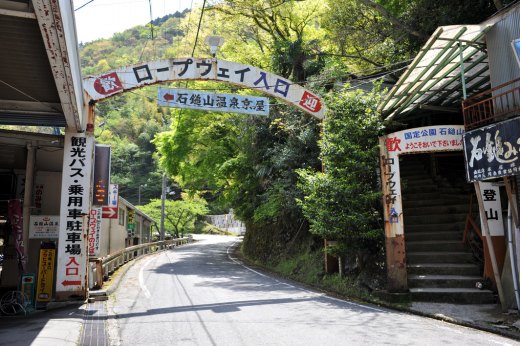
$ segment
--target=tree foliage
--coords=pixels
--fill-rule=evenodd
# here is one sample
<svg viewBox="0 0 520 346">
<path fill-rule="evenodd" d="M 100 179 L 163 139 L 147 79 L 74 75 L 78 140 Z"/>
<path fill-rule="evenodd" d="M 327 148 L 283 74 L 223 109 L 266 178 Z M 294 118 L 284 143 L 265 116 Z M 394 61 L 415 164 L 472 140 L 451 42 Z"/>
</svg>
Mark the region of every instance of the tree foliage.
<svg viewBox="0 0 520 346">
<path fill-rule="evenodd" d="M 359 90 L 355 92 L 343 91 L 330 93 L 327 98 L 328 111 L 323 139 L 321 143 L 324 172 L 309 170 L 299 170 L 301 188 L 306 196 L 298 201 L 310 223 L 310 231 L 322 238 L 341 241 L 343 246 L 350 249 L 361 249 L 370 247 L 382 237 L 382 224 L 380 220 L 380 189 L 378 185 L 378 136 L 382 127 L 376 108 L 380 95 L 376 92 L 365 94 Z"/>
<path fill-rule="evenodd" d="M 232 114 L 161 108 L 156 106 L 156 85 L 102 101 L 97 106 L 96 135 L 99 142 L 112 144 L 113 149 L 113 180 L 120 184 L 121 195 L 136 203 L 140 185 L 147 185 L 142 191 L 144 201 L 161 196 L 161 172 L 165 171 L 184 189 L 199 191 L 210 203 L 209 208 L 233 208 L 238 216 L 248 224 L 248 230 L 244 243 L 245 253 L 264 260 L 286 250 L 294 239 L 307 234 L 308 223 L 316 236 L 338 239 L 352 248 L 367 248 L 376 243 L 380 233 L 376 167 L 376 141 L 380 124 L 375 109 L 379 93 L 348 92 L 340 89 L 349 80 L 367 78 L 376 74 L 398 77 L 400 72 L 438 25 L 479 23 L 507 1 L 429 0 L 325 0 L 225 0 L 213 2 L 204 13 L 200 31 L 196 20 L 202 12 L 200 8 L 154 20 L 152 24 L 138 26 L 117 34 L 108 40 L 98 40 L 81 46 L 83 74 L 96 74 L 137 62 L 190 56 L 203 57 L 211 54 L 201 38 L 215 34 L 225 37 L 225 44 L 217 51 L 217 58 L 255 66 L 289 78 L 325 98 L 329 111 L 320 150 L 325 172 L 320 172 L 319 148 L 320 124 L 295 109 L 272 100 L 271 116 L 263 118 Z M 184 83 L 170 83 L 168 87 L 193 88 L 257 95 L 257 93 L 214 82 L 191 81 Z M 151 40 L 151 28 L 156 35 Z M 167 227 L 175 232 L 173 224 Z"/>
<path fill-rule="evenodd" d="M 197 196 L 190 197 L 189 195 L 183 194 L 182 200 L 165 200 L 164 217 L 165 232 L 176 238 L 183 237 L 184 235 L 193 231 L 195 226 L 195 222 L 197 218 L 207 213 L 206 202 L 205 200 Z M 161 219 L 161 199 L 152 199 L 149 203 L 139 208 L 147 214 L 157 221 Z"/>
</svg>

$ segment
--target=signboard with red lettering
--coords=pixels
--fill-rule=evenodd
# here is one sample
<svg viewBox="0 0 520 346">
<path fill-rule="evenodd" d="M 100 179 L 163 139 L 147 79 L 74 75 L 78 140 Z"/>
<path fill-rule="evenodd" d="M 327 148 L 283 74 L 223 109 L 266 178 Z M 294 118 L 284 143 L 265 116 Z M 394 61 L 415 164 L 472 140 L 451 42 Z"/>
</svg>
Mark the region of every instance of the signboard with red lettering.
<svg viewBox="0 0 520 346">
<path fill-rule="evenodd" d="M 323 118 L 325 114 L 325 107 L 320 98 L 300 85 L 282 77 L 256 67 L 213 58 L 193 58 L 178 58 L 141 63 L 122 68 L 97 76 L 88 76 L 83 79 L 84 89 L 93 101 L 100 100 L 128 90 L 134 89 L 142 86 L 164 82 L 187 80 L 211 80 L 238 85 L 258 91 L 277 98 L 319 119 Z"/>
<path fill-rule="evenodd" d="M 102 207 L 92 207 L 90 211 L 89 225 L 88 240 L 88 252 L 89 256 L 99 256 L 100 250 L 101 223 L 102 215 Z"/>
<path fill-rule="evenodd" d="M 57 251 L 56 298 L 62 300 L 86 296 L 86 266 L 87 254 L 86 233 L 88 229 L 88 220 L 90 201 L 89 197 L 91 189 L 91 177 L 94 148 L 94 136 L 83 133 L 69 133 L 65 134 L 60 211 L 59 239 Z"/>
</svg>

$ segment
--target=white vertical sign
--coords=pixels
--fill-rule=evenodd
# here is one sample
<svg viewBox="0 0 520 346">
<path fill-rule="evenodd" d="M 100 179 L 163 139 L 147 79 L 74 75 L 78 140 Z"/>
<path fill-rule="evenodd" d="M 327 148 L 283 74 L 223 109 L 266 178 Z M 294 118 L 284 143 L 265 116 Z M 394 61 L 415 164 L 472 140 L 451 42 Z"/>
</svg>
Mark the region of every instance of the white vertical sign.
<svg viewBox="0 0 520 346">
<path fill-rule="evenodd" d="M 489 182 L 479 182 L 480 192 L 482 199 L 484 207 L 484 214 L 488 222 L 489 230 L 491 236 L 504 236 L 503 221 L 499 187 Z M 482 213 L 481 215 L 481 225 L 483 225 L 485 220 L 482 220 Z"/>
<path fill-rule="evenodd" d="M 118 184 L 110 184 L 109 187 L 109 195 L 108 206 L 111 207 L 118 207 Z"/>
<path fill-rule="evenodd" d="M 99 256 L 100 248 L 101 227 L 102 211 L 102 207 L 97 207 L 93 206 L 90 211 L 89 225 L 88 240 L 88 255 L 93 257 Z"/>
<path fill-rule="evenodd" d="M 63 300 L 73 297 L 84 297 L 86 293 L 86 278 L 87 254 L 86 234 L 88 227 L 88 218 L 90 202 L 92 165 L 93 161 L 94 137 L 83 133 L 66 133 L 65 137 L 60 210 L 60 219 L 59 238 L 57 256 L 56 293 L 57 300 Z"/>
</svg>

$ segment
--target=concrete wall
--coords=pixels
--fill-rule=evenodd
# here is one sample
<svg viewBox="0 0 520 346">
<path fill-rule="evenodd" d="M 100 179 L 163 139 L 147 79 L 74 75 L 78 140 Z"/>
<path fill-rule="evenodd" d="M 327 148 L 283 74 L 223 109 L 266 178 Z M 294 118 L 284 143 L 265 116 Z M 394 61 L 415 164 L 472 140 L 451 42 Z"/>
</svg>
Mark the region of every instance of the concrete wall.
<svg viewBox="0 0 520 346">
<path fill-rule="evenodd" d="M 235 218 L 232 212 L 228 214 L 218 215 L 206 215 L 206 221 L 211 224 L 217 227 L 239 235 L 243 235 L 246 231 L 245 224 Z"/>
</svg>

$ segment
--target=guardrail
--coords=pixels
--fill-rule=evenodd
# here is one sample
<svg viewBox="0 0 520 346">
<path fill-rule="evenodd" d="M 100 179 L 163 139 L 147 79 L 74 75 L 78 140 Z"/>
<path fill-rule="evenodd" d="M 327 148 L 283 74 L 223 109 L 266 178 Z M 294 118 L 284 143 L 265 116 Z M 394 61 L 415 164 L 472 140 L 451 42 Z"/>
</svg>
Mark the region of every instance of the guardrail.
<svg viewBox="0 0 520 346">
<path fill-rule="evenodd" d="M 131 246 L 124 249 L 108 255 L 102 258 L 93 258 L 89 259 L 90 268 L 89 279 L 89 289 L 101 289 L 104 281 L 105 281 L 122 265 L 140 256 L 156 252 L 192 242 L 193 240 L 191 235 L 187 237 L 168 240 L 148 243 Z"/>
</svg>

